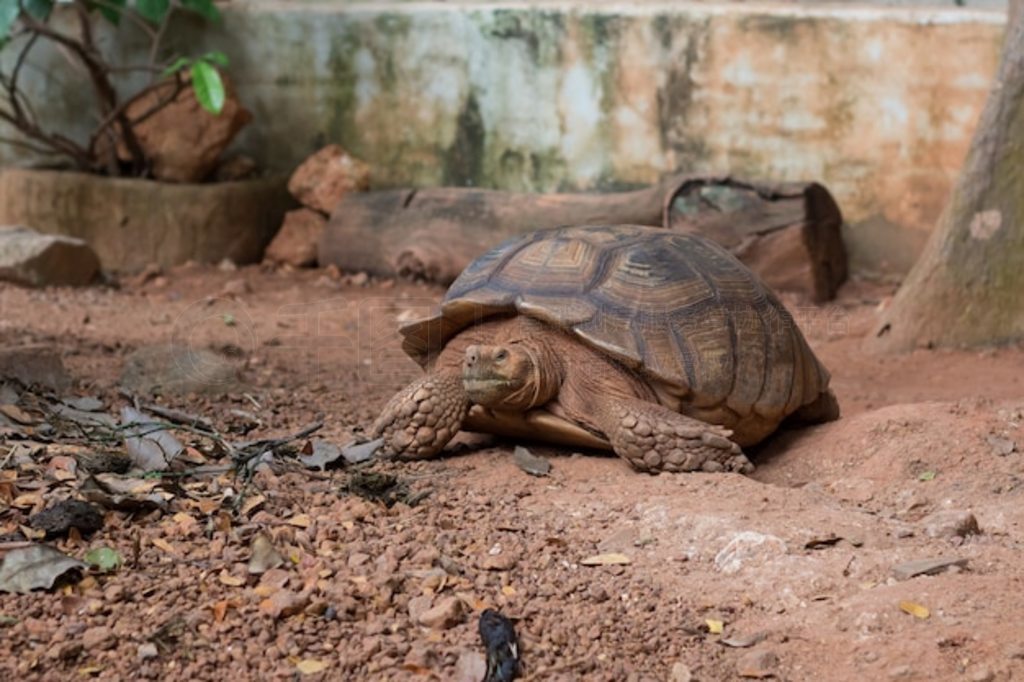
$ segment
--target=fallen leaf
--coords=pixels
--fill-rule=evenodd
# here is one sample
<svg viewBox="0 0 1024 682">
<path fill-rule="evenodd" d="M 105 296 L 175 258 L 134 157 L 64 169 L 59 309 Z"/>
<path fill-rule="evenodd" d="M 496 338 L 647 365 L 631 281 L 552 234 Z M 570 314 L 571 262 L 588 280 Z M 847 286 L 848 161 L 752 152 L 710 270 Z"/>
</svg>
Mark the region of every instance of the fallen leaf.
<svg viewBox="0 0 1024 682">
<path fill-rule="evenodd" d="M 631 559 L 626 555 L 619 553 L 608 553 L 592 556 L 581 560 L 580 564 L 586 566 L 613 565 L 625 565 L 631 563 Z"/>
<path fill-rule="evenodd" d="M 502 594 L 509 597 L 514 596 L 518 593 L 515 588 L 509 585 L 504 585 L 501 589 Z"/>
<path fill-rule="evenodd" d="M 0 413 L 1 413 L 17 423 L 30 426 L 36 424 L 39 420 L 17 406 L 12 404 L 2 404 L 0 407 Z"/>
<path fill-rule="evenodd" d="M 906 562 L 893 566 L 891 570 L 894 577 L 898 580 L 906 580 L 919 575 L 933 575 L 947 570 L 954 567 L 959 568 L 965 568 L 968 563 L 968 559 L 958 558 L 932 558 Z"/>
<path fill-rule="evenodd" d="M 919 619 L 928 619 L 930 616 L 930 610 L 926 607 L 917 603 L 909 601 L 899 601 L 899 608 L 903 611 Z"/>
<path fill-rule="evenodd" d="M 722 634 L 724 626 L 724 622 L 720 620 L 712 619 L 706 619 L 706 624 L 708 628 L 709 633 L 714 634 Z"/>
<path fill-rule="evenodd" d="M 242 506 L 240 510 L 242 514 L 248 514 L 267 500 L 263 495 L 257 495 L 247 499 L 245 503 Z"/>
<path fill-rule="evenodd" d="M 551 464 L 546 458 L 536 455 L 526 448 L 521 446 L 516 446 L 513 453 L 513 458 L 515 463 L 521 470 L 530 475 L 540 477 L 547 476 L 551 469 Z"/>
<path fill-rule="evenodd" d="M 63 404 L 73 409 L 85 412 L 96 412 L 103 409 L 104 403 L 96 397 L 87 396 L 76 397 L 61 399 Z"/>
<path fill-rule="evenodd" d="M 832 546 L 840 542 L 843 538 L 832 533 L 827 534 L 827 535 L 809 540 L 804 545 L 804 549 L 820 549 Z"/>
<path fill-rule="evenodd" d="M 325 670 L 329 667 L 326 662 L 316 659 L 306 659 L 300 661 L 295 665 L 298 672 L 304 675 L 316 674 Z"/>
<path fill-rule="evenodd" d="M 25 594 L 35 589 L 51 589 L 60 577 L 73 570 L 81 570 L 87 567 L 84 563 L 68 556 L 48 545 L 38 544 L 8 551 L 0 564 L 0 591 Z"/>
<path fill-rule="evenodd" d="M 269 537 L 264 533 L 257 533 L 253 538 L 251 545 L 252 554 L 248 564 L 248 573 L 256 575 L 260 575 L 273 568 L 277 568 L 284 564 L 284 559 L 277 551 L 273 545 Z"/>
<path fill-rule="evenodd" d="M 229 600 L 220 600 L 222 601 L 215 602 L 212 608 L 215 622 L 221 622 L 224 620 L 229 604 Z"/>
<path fill-rule="evenodd" d="M 103 666 L 93 665 L 78 668 L 77 672 L 83 676 L 94 676 L 98 674 L 104 670 Z"/>
<path fill-rule="evenodd" d="M 238 587 L 243 585 L 246 583 L 245 579 L 234 576 L 225 571 L 222 571 L 218 576 L 218 581 L 227 586 Z"/>
<path fill-rule="evenodd" d="M 85 554 L 83 558 L 85 562 L 100 572 L 107 573 L 115 570 L 123 564 L 123 560 L 120 554 L 115 550 L 106 546 L 92 549 Z"/>
<path fill-rule="evenodd" d="M 312 523 L 312 521 L 308 514 L 298 514 L 287 520 L 287 524 L 301 528 L 308 528 Z"/>
<path fill-rule="evenodd" d="M 918 480 L 925 482 L 933 480 L 937 476 L 937 472 L 933 471 L 925 471 L 918 476 Z"/>
<path fill-rule="evenodd" d="M 152 544 L 163 551 L 169 554 L 176 555 L 178 554 L 177 550 L 168 542 L 160 538 L 152 538 L 151 541 Z"/>
<path fill-rule="evenodd" d="M 146 472 L 166 470 L 174 459 L 184 450 L 184 446 L 159 422 L 155 422 L 149 417 L 129 406 L 124 406 L 122 410 L 122 424 L 124 428 L 126 449 L 136 467 Z"/>
<path fill-rule="evenodd" d="M 38 529 L 19 524 L 18 528 L 27 540 L 41 540 L 45 539 L 47 532 L 42 529 Z"/>
</svg>

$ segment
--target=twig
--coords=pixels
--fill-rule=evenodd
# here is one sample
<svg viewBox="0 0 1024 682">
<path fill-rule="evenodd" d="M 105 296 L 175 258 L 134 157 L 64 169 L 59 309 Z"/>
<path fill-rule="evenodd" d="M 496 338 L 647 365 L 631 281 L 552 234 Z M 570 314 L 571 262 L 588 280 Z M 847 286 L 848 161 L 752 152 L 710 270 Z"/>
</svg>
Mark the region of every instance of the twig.
<svg viewBox="0 0 1024 682">
<path fill-rule="evenodd" d="M 0 552 L 4 552 L 17 549 L 21 549 L 30 547 L 38 543 L 30 541 L 12 541 L 10 542 L 0 542 Z"/>
<path fill-rule="evenodd" d="M 201 428 L 211 433 L 217 433 L 211 422 L 201 416 L 192 414 L 172 408 L 164 407 L 156 404 L 146 403 L 141 405 L 141 409 L 146 410 L 177 424 L 189 425 Z"/>
</svg>

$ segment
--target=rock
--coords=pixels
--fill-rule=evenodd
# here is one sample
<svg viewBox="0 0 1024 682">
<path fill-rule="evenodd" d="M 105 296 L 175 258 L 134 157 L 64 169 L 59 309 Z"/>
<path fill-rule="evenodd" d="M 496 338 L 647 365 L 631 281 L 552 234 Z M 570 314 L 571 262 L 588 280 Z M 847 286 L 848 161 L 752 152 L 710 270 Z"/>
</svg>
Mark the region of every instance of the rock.
<svg viewBox="0 0 1024 682">
<path fill-rule="evenodd" d="M 732 575 L 751 563 L 764 563 L 787 553 L 787 547 L 784 541 L 778 537 L 751 531 L 745 531 L 736 534 L 724 548 L 715 556 L 714 563 L 719 572 Z"/>
<path fill-rule="evenodd" d="M 46 531 L 46 538 L 60 537 L 67 534 L 71 528 L 76 528 L 83 536 L 87 536 L 101 529 L 104 523 L 103 513 L 95 506 L 87 502 L 71 499 L 67 499 L 55 503 L 28 518 L 28 525 L 34 529 Z"/>
<path fill-rule="evenodd" d="M 137 649 L 137 658 L 141 661 L 152 659 L 158 657 L 158 648 L 151 642 L 145 642 L 147 643 L 140 644 Z"/>
<path fill-rule="evenodd" d="M 275 619 L 286 618 L 301 612 L 310 603 L 310 595 L 305 592 L 299 593 L 288 590 L 282 589 L 273 593 L 259 604 L 259 610 Z"/>
<path fill-rule="evenodd" d="M 894 566 L 891 570 L 894 578 L 903 581 L 921 575 L 933 575 L 944 571 L 952 567 L 965 568 L 969 560 L 958 558 L 932 558 L 905 562 Z"/>
<path fill-rule="evenodd" d="M 991 682 L 995 679 L 995 675 L 991 669 L 981 663 L 977 665 L 973 666 L 968 670 L 968 675 L 967 679 L 971 682 Z"/>
<path fill-rule="evenodd" d="M 773 652 L 769 650 L 756 650 L 748 653 L 741 657 L 737 663 L 737 672 L 739 676 L 745 678 L 761 679 L 774 676 L 779 663 L 777 655 Z"/>
<path fill-rule="evenodd" d="M 668 682 L 689 682 L 693 679 L 691 671 L 685 663 L 681 662 L 676 662 L 671 668 Z"/>
<path fill-rule="evenodd" d="M 432 597 L 428 595 L 419 595 L 410 599 L 407 606 L 410 619 L 414 621 L 419 622 L 421 616 L 431 609 L 432 603 Z"/>
<path fill-rule="evenodd" d="M 295 267 L 315 266 L 317 262 L 317 247 L 320 237 L 326 226 L 327 219 L 319 213 L 308 208 L 301 208 L 286 213 L 283 224 L 265 252 L 265 258 L 276 263 L 286 263 Z"/>
<path fill-rule="evenodd" d="M 135 394 L 148 394 L 181 395 L 191 393 L 207 394 L 229 392 L 239 386 L 238 367 L 223 357 L 209 350 L 189 348 L 172 343 L 140 347 L 126 358 L 121 378 L 122 387 Z"/>
<path fill-rule="evenodd" d="M 252 288 L 246 279 L 235 279 L 226 282 L 222 288 L 221 292 L 223 296 L 238 297 L 252 292 Z"/>
<path fill-rule="evenodd" d="M 920 524 L 924 529 L 925 534 L 933 538 L 941 538 L 964 537 L 968 535 L 981 533 L 976 518 L 971 512 L 962 510 L 941 510 L 921 519 Z"/>
<path fill-rule="evenodd" d="M 500 545 L 496 545 L 484 558 L 480 566 L 485 570 L 508 571 L 516 567 L 520 553 L 513 548 L 507 548 L 503 549 Z"/>
<path fill-rule="evenodd" d="M 222 153 L 242 128 L 251 121 L 252 115 L 238 101 L 230 84 L 223 75 L 226 94 L 223 110 L 215 116 L 201 107 L 190 84 L 186 83 L 174 100 L 135 126 L 134 131 L 139 143 L 150 162 L 153 176 L 157 179 L 170 182 L 195 183 L 207 178 L 217 166 Z M 137 97 L 127 105 L 126 112 L 131 119 L 150 109 L 158 102 L 173 95 L 174 82 L 169 81 L 156 89 Z M 118 140 L 117 155 L 122 162 L 131 162 L 131 155 L 123 140 Z"/>
<path fill-rule="evenodd" d="M 83 286 L 93 281 L 100 269 L 100 262 L 94 251 L 85 241 L 67 236 L 43 234 L 31 228 L 20 226 L 0 226 L 0 279 L 22 285 L 35 287 L 52 286 Z"/>
<path fill-rule="evenodd" d="M 453 682 L 479 682 L 485 678 L 487 674 L 487 663 L 485 657 L 480 653 L 476 651 L 463 651 L 459 656 L 457 660 L 453 677 Z"/>
<path fill-rule="evenodd" d="M 889 669 L 888 676 L 891 679 L 898 679 L 911 676 L 913 672 L 913 668 L 908 665 L 898 665 Z"/>
<path fill-rule="evenodd" d="M 114 643 L 114 638 L 113 631 L 107 627 L 92 627 L 85 630 L 82 634 L 81 643 L 86 650 L 106 649 L 111 647 Z"/>
<path fill-rule="evenodd" d="M 1013 453 L 1017 450 L 1017 445 L 1015 441 L 1011 439 L 992 434 L 987 437 L 987 442 L 991 447 L 993 453 L 999 456 L 1007 456 Z"/>
<path fill-rule="evenodd" d="M 71 379 L 64 366 L 60 356 L 53 347 L 41 344 L 32 344 L 19 346 L 0 346 L 0 380 L 14 380 L 25 386 L 38 385 L 59 393 L 68 389 L 71 384 Z"/>
<path fill-rule="evenodd" d="M 369 188 L 369 168 L 367 164 L 351 156 L 340 147 L 332 144 L 323 148 L 308 158 L 296 169 L 288 183 L 288 189 L 297 200 L 305 206 L 329 215 L 343 196 L 352 191 L 363 191 Z"/>
<path fill-rule="evenodd" d="M 418 619 L 419 623 L 425 626 L 435 629 L 448 629 L 458 624 L 462 619 L 462 604 L 457 597 L 445 597 L 438 601 L 436 605 L 421 614 Z"/>
<path fill-rule="evenodd" d="M 433 650 L 421 644 L 414 644 L 406 655 L 404 660 L 403 665 L 414 670 L 428 670 L 433 667 L 436 661 L 436 655 Z"/>
</svg>

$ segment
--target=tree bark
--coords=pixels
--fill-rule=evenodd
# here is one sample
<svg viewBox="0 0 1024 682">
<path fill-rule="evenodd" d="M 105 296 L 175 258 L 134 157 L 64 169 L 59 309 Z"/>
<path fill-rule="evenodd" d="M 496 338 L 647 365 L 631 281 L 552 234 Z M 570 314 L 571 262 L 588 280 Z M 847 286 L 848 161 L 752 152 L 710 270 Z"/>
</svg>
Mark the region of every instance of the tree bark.
<svg viewBox="0 0 1024 682">
<path fill-rule="evenodd" d="M 918 347 L 966 347 L 1007 344 L 1024 339 L 1024 148 L 1024 13 L 1021 9 L 1024 0 L 1012 0 L 997 78 L 988 96 L 958 182 L 922 254 L 887 309 L 882 314 L 869 345 L 882 352 L 902 352 Z"/>
</svg>

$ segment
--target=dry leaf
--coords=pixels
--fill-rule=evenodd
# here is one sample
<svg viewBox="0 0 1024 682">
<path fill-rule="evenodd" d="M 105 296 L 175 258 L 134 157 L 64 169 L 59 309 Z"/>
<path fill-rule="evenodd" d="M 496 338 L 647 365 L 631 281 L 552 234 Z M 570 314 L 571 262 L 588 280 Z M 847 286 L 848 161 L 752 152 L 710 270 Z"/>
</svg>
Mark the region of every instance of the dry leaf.
<svg viewBox="0 0 1024 682">
<path fill-rule="evenodd" d="M 46 536 L 46 531 L 42 529 L 36 529 L 23 525 L 19 524 L 18 528 L 27 540 L 43 540 Z"/>
<path fill-rule="evenodd" d="M 515 588 L 509 585 L 505 585 L 501 589 L 502 594 L 509 597 L 517 595 Z"/>
<path fill-rule="evenodd" d="M 592 556 L 581 560 L 580 564 L 586 566 L 613 565 L 625 565 L 631 563 L 631 559 L 625 555 L 620 553 L 608 553 Z"/>
<path fill-rule="evenodd" d="M 248 564 L 248 573 L 256 575 L 260 575 L 273 568 L 277 568 L 284 564 L 284 559 L 277 551 L 273 545 L 269 537 L 264 533 L 257 533 L 253 538 L 251 545 L 252 554 Z"/>
<path fill-rule="evenodd" d="M 177 556 L 178 552 L 169 542 L 160 538 L 151 538 L 151 544 L 160 549 L 166 553 L 171 554 Z"/>
<path fill-rule="evenodd" d="M 706 624 L 710 634 L 721 634 L 723 631 L 724 625 L 723 621 L 714 619 L 706 619 Z"/>
<path fill-rule="evenodd" d="M 299 514 L 287 520 L 287 524 L 302 528 L 308 528 L 312 523 L 312 521 L 308 514 Z"/>
<path fill-rule="evenodd" d="M 247 514 L 266 501 L 265 497 L 261 495 L 256 495 L 246 500 L 246 501 L 242 506 L 240 510 L 242 514 Z"/>
<path fill-rule="evenodd" d="M 915 602 L 907 601 L 901 601 L 899 604 L 899 608 L 905 612 L 919 619 L 928 619 L 930 616 L 930 612 L 928 608 Z"/>
<path fill-rule="evenodd" d="M 229 604 L 228 600 L 220 600 L 222 601 L 215 602 L 212 608 L 215 622 L 221 622 L 224 620 Z"/>
<path fill-rule="evenodd" d="M 145 472 L 166 470 L 172 461 L 184 450 L 184 446 L 167 430 L 158 422 L 129 406 L 124 406 L 122 410 L 122 423 L 126 449 L 136 467 Z"/>
<path fill-rule="evenodd" d="M 296 663 L 296 669 L 302 674 L 306 675 L 319 673 L 327 669 L 329 665 L 325 662 L 317 659 L 306 659 Z"/>
<path fill-rule="evenodd" d="M 73 570 L 84 570 L 87 565 L 47 545 L 37 544 L 27 547 L 7 551 L 0 566 L 0 592 L 28 593 L 35 589 L 51 589 L 60 577 Z"/>
<path fill-rule="evenodd" d="M 230 574 L 225 570 L 218 575 L 218 580 L 223 584 L 228 586 L 237 587 L 244 585 L 247 581 L 245 579 L 234 576 Z"/>
</svg>

